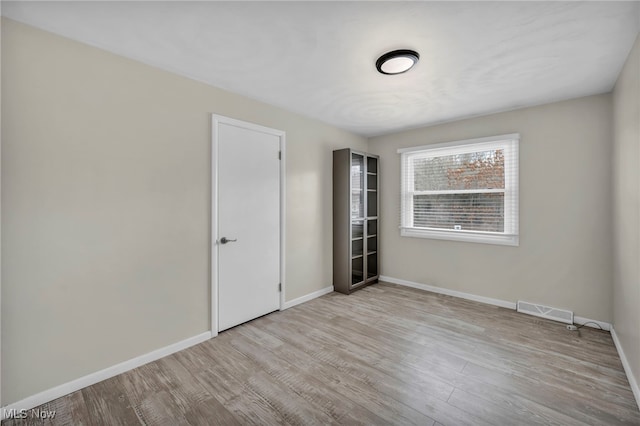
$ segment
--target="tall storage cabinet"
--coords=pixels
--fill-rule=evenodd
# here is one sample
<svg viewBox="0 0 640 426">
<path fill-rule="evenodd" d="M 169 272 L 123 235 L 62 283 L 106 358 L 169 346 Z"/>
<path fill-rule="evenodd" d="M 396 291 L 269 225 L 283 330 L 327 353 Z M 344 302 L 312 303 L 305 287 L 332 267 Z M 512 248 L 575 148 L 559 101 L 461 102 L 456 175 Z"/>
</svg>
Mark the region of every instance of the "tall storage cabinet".
<svg viewBox="0 0 640 426">
<path fill-rule="evenodd" d="M 349 149 L 341 149 L 333 152 L 333 282 L 335 291 L 347 294 L 366 285 L 377 282 L 379 277 L 378 233 L 379 225 L 378 215 L 379 207 L 379 157 Z"/>
</svg>

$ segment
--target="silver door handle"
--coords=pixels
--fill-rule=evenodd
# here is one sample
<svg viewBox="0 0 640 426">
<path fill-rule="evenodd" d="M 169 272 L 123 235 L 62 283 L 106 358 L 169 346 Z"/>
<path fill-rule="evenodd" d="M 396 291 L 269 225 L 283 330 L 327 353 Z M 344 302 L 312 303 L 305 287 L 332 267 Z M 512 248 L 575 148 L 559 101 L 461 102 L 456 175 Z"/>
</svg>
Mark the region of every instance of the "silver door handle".
<svg viewBox="0 0 640 426">
<path fill-rule="evenodd" d="M 236 239 L 227 239 L 226 237 L 222 237 L 220 240 L 221 245 L 222 244 L 226 244 L 230 242 L 235 242 L 238 240 Z"/>
</svg>

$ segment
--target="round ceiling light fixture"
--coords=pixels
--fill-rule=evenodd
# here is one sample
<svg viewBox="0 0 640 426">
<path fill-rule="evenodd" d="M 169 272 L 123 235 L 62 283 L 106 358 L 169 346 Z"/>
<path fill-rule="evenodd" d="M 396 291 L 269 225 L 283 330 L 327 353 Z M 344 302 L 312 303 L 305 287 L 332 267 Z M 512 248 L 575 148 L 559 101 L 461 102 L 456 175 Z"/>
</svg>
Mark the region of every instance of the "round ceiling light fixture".
<svg viewBox="0 0 640 426">
<path fill-rule="evenodd" d="M 376 63 L 376 67 L 379 72 L 383 74 L 390 75 L 400 74 L 405 72 L 412 68 L 418 61 L 420 56 L 416 51 L 403 49 L 404 50 L 396 50 L 386 53 L 379 57 Z"/>
</svg>

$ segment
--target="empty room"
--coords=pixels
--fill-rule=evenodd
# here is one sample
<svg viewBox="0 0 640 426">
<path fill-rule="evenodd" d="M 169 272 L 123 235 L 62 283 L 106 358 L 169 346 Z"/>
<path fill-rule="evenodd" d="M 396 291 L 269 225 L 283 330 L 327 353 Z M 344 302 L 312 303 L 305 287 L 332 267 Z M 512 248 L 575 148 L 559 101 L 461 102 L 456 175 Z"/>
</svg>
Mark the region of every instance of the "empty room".
<svg viewBox="0 0 640 426">
<path fill-rule="evenodd" d="M 640 425 L 640 2 L 216 1 L 11 1 L 1 1 L 0 139 L 0 408 L 2 425 L 499 425 Z"/>
</svg>

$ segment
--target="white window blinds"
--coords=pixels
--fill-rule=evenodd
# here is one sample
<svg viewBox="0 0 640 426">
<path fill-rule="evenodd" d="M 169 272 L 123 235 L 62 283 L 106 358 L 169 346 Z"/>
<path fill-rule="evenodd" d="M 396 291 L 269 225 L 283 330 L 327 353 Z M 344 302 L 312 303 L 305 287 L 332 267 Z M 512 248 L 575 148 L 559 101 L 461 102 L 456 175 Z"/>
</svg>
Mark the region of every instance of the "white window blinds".
<svg viewBox="0 0 640 426">
<path fill-rule="evenodd" d="M 518 245 L 518 152 L 519 134 L 500 136 L 404 149 L 399 150 L 402 168 L 401 189 L 401 235 L 406 236 L 447 239 L 513 245 Z"/>
</svg>

